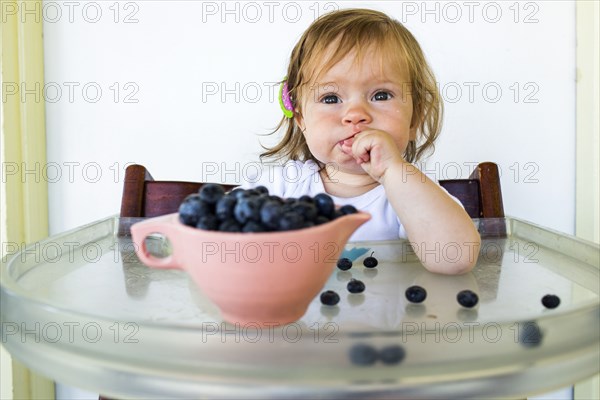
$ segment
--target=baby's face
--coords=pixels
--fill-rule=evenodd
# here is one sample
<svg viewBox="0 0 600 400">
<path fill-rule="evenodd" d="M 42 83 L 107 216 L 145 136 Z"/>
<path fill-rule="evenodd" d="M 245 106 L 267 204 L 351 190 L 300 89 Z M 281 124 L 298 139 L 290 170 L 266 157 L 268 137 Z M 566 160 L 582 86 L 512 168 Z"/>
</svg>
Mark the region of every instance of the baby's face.
<svg viewBox="0 0 600 400">
<path fill-rule="evenodd" d="M 364 170 L 349 153 L 354 135 L 364 130 L 374 129 L 386 132 L 391 135 L 401 154 L 406 149 L 409 139 L 414 139 L 414 131 L 410 129 L 413 110 L 407 71 L 399 71 L 381 64 L 381 57 L 370 51 L 365 53 L 361 61 L 357 63 L 354 52 L 349 54 L 327 71 L 323 73 L 303 91 L 301 102 L 303 115 L 295 120 L 304 132 L 305 138 L 312 154 L 321 162 L 334 165 L 338 170 L 351 173 L 364 174 Z"/>
</svg>

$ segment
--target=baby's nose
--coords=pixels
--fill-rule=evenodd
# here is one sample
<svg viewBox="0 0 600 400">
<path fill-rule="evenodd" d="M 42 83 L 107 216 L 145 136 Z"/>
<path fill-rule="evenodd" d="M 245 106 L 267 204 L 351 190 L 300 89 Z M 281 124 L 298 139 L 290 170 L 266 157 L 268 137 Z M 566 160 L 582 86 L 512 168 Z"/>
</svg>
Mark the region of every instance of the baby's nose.
<svg viewBox="0 0 600 400">
<path fill-rule="evenodd" d="M 365 106 L 361 105 L 354 105 L 349 108 L 346 112 L 343 119 L 345 124 L 351 124 L 368 123 L 372 120 L 370 114 Z"/>
</svg>

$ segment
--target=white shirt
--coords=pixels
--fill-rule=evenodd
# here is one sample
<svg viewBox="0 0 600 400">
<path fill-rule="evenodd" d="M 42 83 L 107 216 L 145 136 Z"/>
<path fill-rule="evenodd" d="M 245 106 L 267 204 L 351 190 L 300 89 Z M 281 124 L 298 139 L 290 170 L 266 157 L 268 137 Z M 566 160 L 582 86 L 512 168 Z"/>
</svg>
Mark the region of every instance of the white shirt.
<svg viewBox="0 0 600 400">
<path fill-rule="evenodd" d="M 320 174 L 318 173 L 319 167 L 313 160 L 303 161 L 289 161 L 283 165 L 265 165 L 263 169 L 247 177 L 246 181 L 242 183 L 241 187 L 246 189 L 263 185 L 269 190 L 269 194 L 285 198 L 297 198 L 303 195 L 314 196 L 320 193 L 326 193 Z M 351 204 L 359 210 L 368 212 L 372 218 L 356 230 L 349 240 L 354 241 L 383 240 L 394 240 L 407 237 L 405 230 L 388 200 L 383 186 L 380 185 L 361 195 L 354 197 L 339 197 L 330 195 L 336 205 L 341 205 Z"/>
</svg>

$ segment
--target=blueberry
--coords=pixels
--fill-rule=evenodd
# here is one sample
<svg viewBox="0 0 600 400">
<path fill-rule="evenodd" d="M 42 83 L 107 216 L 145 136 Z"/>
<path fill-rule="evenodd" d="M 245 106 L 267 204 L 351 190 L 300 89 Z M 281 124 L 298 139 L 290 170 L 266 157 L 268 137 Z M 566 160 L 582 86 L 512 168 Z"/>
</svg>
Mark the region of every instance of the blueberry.
<svg viewBox="0 0 600 400">
<path fill-rule="evenodd" d="M 269 195 L 268 197 L 267 195 L 267 200 L 273 201 L 278 203 L 278 204 L 282 205 L 284 204 L 284 200 L 278 196 L 273 195 Z"/>
<path fill-rule="evenodd" d="M 336 292 L 331 290 L 328 290 L 321 293 L 320 298 L 321 303 L 325 305 L 332 306 L 336 305 L 340 301 L 340 297 L 339 296 Z"/>
<path fill-rule="evenodd" d="M 528 347 L 536 347 L 540 345 L 542 341 L 543 337 L 542 333 L 537 323 L 529 321 L 521 324 L 519 324 L 519 341 L 523 346 Z"/>
<path fill-rule="evenodd" d="M 292 204 L 289 204 L 284 202 L 281 206 L 282 215 L 283 214 L 293 211 L 292 210 Z"/>
<path fill-rule="evenodd" d="M 426 298 L 427 297 L 427 293 L 425 289 L 419 286 L 414 285 L 406 289 L 405 294 L 406 297 L 409 302 L 414 303 L 419 303 L 423 302 Z"/>
<path fill-rule="evenodd" d="M 249 197 L 246 190 L 241 188 L 234 188 L 229 194 L 233 196 L 238 200 L 244 197 Z"/>
<path fill-rule="evenodd" d="M 477 294 L 470 290 L 463 290 L 457 294 L 457 299 L 458 303 L 464 307 L 468 308 L 472 308 L 473 307 L 477 304 L 479 299 Z"/>
<path fill-rule="evenodd" d="M 405 351 L 403 347 L 399 345 L 390 345 L 381 349 L 380 354 L 379 352 L 379 357 L 382 362 L 387 365 L 394 365 L 400 363 L 405 357 Z"/>
<path fill-rule="evenodd" d="M 207 215 L 200 217 L 200 218 L 196 226 L 196 228 L 207 230 L 218 230 L 219 228 L 220 222 L 216 216 L 212 215 Z"/>
<path fill-rule="evenodd" d="M 303 216 L 306 221 L 313 221 L 316 217 L 318 212 L 316 207 L 314 204 L 300 201 L 299 201 L 291 205 L 291 210 Z"/>
<path fill-rule="evenodd" d="M 314 202 L 317 208 L 319 215 L 324 216 L 329 218 L 333 217 L 333 215 L 335 208 L 334 201 L 329 195 L 324 193 L 319 193 L 314 198 Z"/>
<path fill-rule="evenodd" d="M 312 204 L 314 204 L 314 202 L 313 198 L 307 195 L 304 195 L 298 198 L 298 202 L 302 202 Z"/>
<path fill-rule="evenodd" d="M 199 193 L 200 198 L 205 202 L 209 204 L 215 204 L 225 193 L 224 189 L 221 185 L 213 183 L 206 183 L 200 188 Z"/>
<path fill-rule="evenodd" d="M 350 205 L 345 205 L 341 207 L 339 209 L 342 214 L 342 215 L 346 215 L 353 214 L 358 212 L 356 208 L 354 206 Z"/>
<path fill-rule="evenodd" d="M 260 195 L 261 194 L 260 189 L 258 191 L 255 187 L 254 189 L 247 189 L 245 192 L 245 196 L 248 197 L 256 197 Z"/>
<path fill-rule="evenodd" d="M 304 222 L 304 218 L 300 214 L 290 211 L 289 211 L 281 216 L 279 223 L 279 230 L 284 231 L 294 230 L 303 228 Z"/>
<path fill-rule="evenodd" d="M 366 257 L 363 261 L 363 265 L 367 268 L 375 268 L 378 264 L 378 260 L 374 257 L 372 255 L 374 252 L 370 255 L 372 256 Z"/>
<path fill-rule="evenodd" d="M 257 203 L 260 209 L 265 202 L 269 200 L 268 197 L 269 196 L 263 195 L 261 193 L 261 195 L 253 197 L 252 200 L 253 201 Z"/>
<path fill-rule="evenodd" d="M 260 203 L 254 196 L 249 198 L 243 198 L 238 200 L 234 208 L 234 214 L 235 218 L 240 224 L 244 224 L 250 220 L 256 221 L 260 221 Z"/>
<path fill-rule="evenodd" d="M 254 190 L 260 194 L 268 195 L 268 189 L 264 186 L 261 185 L 254 188 Z"/>
<path fill-rule="evenodd" d="M 182 223 L 189 226 L 196 226 L 200 218 L 200 217 L 211 214 L 211 209 L 209 205 L 200 199 L 200 196 L 197 194 L 193 194 L 186 197 L 179 207 L 179 218 Z"/>
<path fill-rule="evenodd" d="M 360 293 L 364 292 L 365 288 L 365 285 L 362 281 L 354 279 L 352 279 L 348 282 L 347 286 L 347 290 L 351 293 Z"/>
<path fill-rule="evenodd" d="M 235 219 L 227 219 L 222 222 L 219 226 L 218 230 L 224 232 L 241 232 L 242 227 L 240 225 Z"/>
<path fill-rule="evenodd" d="M 250 220 L 243 226 L 242 231 L 243 232 L 248 233 L 252 233 L 265 232 L 266 230 L 264 226 L 260 223 L 255 221 Z"/>
<path fill-rule="evenodd" d="M 356 365 L 365 366 L 373 365 L 377 361 L 378 357 L 378 353 L 376 349 L 369 345 L 360 343 L 355 345 L 350 349 L 349 356 L 352 363 Z"/>
<path fill-rule="evenodd" d="M 230 218 L 234 218 L 234 209 L 237 202 L 237 198 L 233 195 L 225 195 L 218 200 L 215 207 L 215 215 L 221 220 L 225 220 Z"/>
<path fill-rule="evenodd" d="M 352 266 L 353 265 L 351 260 L 347 258 L 340 258 L 337 263 L 337 267 L 341 270 L 344 271 L 349 270 Z"/>
<path fill-rule="evenodd" d="M 263 204 L 260 210 L 260 219 L 263 225 L 268 228 L 272 230 L 278 229 L 280 220 L 283 214 L 282 205 L 276 201 L 272 200 L 266 200 Z"/>
<path fill-rule="evenodd" d="M 541 301 L 545 308 L 552 309 L 557 308 L 560 304 L 560 298 L 557 296 L 552 294 L 548 294 L 544 296 L 543 296 L 541 300 Z"/>
</svg>

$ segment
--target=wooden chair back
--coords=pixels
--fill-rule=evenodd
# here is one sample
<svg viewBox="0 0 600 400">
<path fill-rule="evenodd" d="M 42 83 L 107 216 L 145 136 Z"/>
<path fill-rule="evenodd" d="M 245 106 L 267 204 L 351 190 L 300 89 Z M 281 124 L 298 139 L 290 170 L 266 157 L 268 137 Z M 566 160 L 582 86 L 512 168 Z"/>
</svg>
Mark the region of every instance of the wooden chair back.
<svg viewBox="0 0 600 400">
<path fill-rule="evenodd" d="M 468 179 L 439 180 L 439 184 L 443 187 L 451 194 L 460 200 L 471 218 L 504 218 L 504 212 L 498 166 L 491 162 L 483 162 L 477 166 Z"/>
<path fill-rule="evenodd" d="M 124 218 L 129 217 L 135 218 L 142 217 L 154 217 L 176 212 L 184 198 L 189 195 L 198 191 L 204 183 L 196 182 L 172 181 L 155 181 L 149 172 L 141 165 L 131 165 L 126 168 L 123 193 L 121 205 L 120 216 Z M 227 191 L 235 186 L 232 185 L 223 185 Z"/>
</svg>

